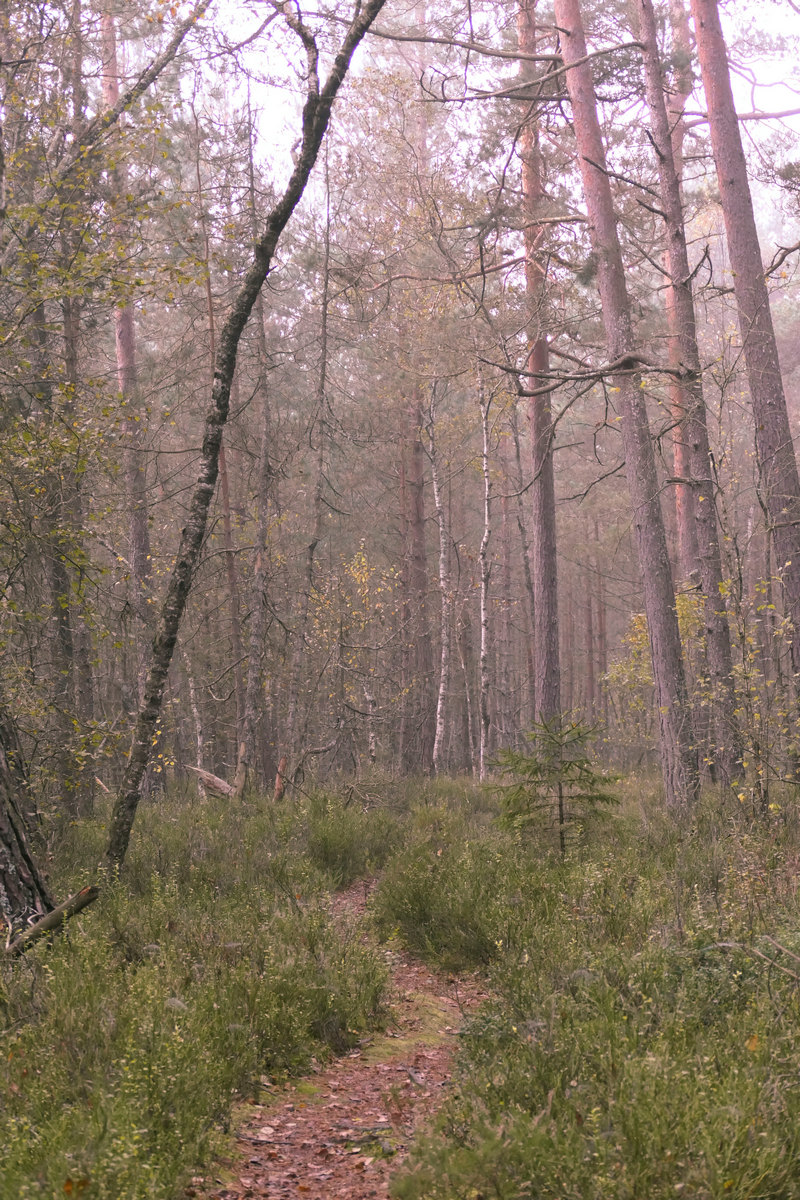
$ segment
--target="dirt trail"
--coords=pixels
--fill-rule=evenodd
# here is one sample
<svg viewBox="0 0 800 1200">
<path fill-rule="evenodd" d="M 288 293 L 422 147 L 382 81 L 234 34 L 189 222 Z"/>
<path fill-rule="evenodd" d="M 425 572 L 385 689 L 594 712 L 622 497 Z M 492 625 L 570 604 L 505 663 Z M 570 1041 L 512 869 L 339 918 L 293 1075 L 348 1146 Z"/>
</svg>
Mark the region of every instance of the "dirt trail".
<svg viewBox="0 0 800 1200">
<path fill-rule="evenodd" d="M 387 1031 L 315 1075 L 284 1090 L 272 1103 L 250 1105 L 237 1135 L 235 1157 L 219 1164 L 213 1176 L 195 1179 L 185 1195 L 211 1200 L 366 1200 L 389 1197 L 389 1181 L 404 1158 L 415 1131 L 429 1123 L 443 1100 L 449 1079 L 457 1032 L 466 1014 L 485 997 L 476 981 L 448 979 L 401 955 L 390 953 L 392 1021 Z M 363 883 L 334 898 L 334 912 L 360 913 L 367 897 Z"/>
</svg>

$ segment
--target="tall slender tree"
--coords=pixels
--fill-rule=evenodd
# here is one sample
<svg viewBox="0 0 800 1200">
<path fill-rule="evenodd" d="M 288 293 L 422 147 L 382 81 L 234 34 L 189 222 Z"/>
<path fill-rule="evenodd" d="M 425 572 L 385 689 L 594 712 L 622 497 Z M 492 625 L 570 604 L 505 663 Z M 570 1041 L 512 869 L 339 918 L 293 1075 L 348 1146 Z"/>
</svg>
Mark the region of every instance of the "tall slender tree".
<svg viewBox="0 0 800 1200">
<path fill-rule="evenodd" d="M 634 521 L 652 657 L 660 735 L 661 764 L 667 806 L 686 808 L 697 798 L 699 779 L 672 579 L 645 396 L 635 369 L 641 358 L 636 349 L 631 314 L 603 139 L 597 113 L 597 103 L 578 0 L 555 0 L 555 17 L 559 31 L 588 215 L 592 247 L 597 260 L 597 274 L 608 352 L 619 402 L 629 491 L 634 511 Z"/>
<path fill-rule="evenodd" d="M 692 290 L 692 274 L 689 263 L 679 178 L 666 103 L 652 0 L 637 0 L 651 130 L 658 163 L 661 203 L 667 238 L 666 258 L 669 280 L 668 318 L 670 327 L 671 365 L 679 374 L 673 376 L 673 405 L 677 403 L 683 414 L 681 423 L 685 465 L 689 468 L 698 566 L 704 601 L 706 653 L 709 671 L 710 694 L 704 701 L 712 707 L 716 736 L 714 758 L 727 785 L 741 775 L 742 752 L 737 720 L 730 635 L 725 603 L 712 470 Z"/>
<path fill-rule="evenodd" d="M 545 195 L 542 158 L 537 120 L 538 105 L 533 102 L 520 132 L 528 335 L 527 377 L 532 394 L 529 404 L 532 458 L 532 478 L 531 491 L 533 553 L 532 557 L 535 684 L 535 720 L 551 723 L 561 718 L 561 671 L 559 657 L 558 575 L 554 465 L 554 429 L 551 405 L 552 392 L 545 386 L 537 388 L 548 376 L 550 368 L 546 313 L 546 271 L 542 244 L 545 228 L 538 219 Z M 533 79 L 533 59 L 537 52 L 536 0 L 521 0 L 517 20 L 519 50 L 527 56 L 522 62 L 519 75 L 524 82 Z"/>
<path fill-rule="evenodd" d="M 306 70 L 301 142 L 288 183 L 267 218 L 265 228 L 254 249 L 252 261 L 226 319 L 220 328 L 210 409 L 205 422 L 199 474 L 157 624 L 150 670 L 136 723 L 129 757 L 113 810 L 106 856 L 111 867 L 119 867 L 124 860 L 141 794 L 141 788 L 162 706 L 165 686 L 179 628 L 198 561 L 217 479 L 221 440 L 227 418 L 240 338 L 271 267 L 277 244 L 306 187 L 327 129 L 333 104 L 346 76 L 356 49 L 382 7 L 385 0 L 372 0 L 357 6 L 335 54 L 325 83 L 320 84 L 318 38 L 297 12 L 284 12 L 286 23 L 296 35 L 305 53 Z"/>
<path fill-rule="evenodd" d="M 747 375 L 753 409 L 760 480 L 776 555 L 777 572 L 782 581 L 787 610 L 792 622 L 791 656 L 795 690 L 800 672 L 800 484 L 766 282 L 740 129 L 732 92 L 726 47 L 716 0 L 691 0 L 702 79 L 708 110 L 709 127 L 721 201 Z"/>
</svg>

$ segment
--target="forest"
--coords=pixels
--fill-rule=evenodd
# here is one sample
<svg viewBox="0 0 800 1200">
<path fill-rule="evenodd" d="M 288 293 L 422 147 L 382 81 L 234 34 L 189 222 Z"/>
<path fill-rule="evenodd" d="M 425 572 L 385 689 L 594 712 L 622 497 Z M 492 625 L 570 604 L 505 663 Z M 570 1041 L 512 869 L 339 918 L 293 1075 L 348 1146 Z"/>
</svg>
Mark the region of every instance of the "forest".
<svg viewBox="0 0 800 1200">
<path fill-rule="evenodd" d="M 796 459 L 800 234 L 800 5 L 790 0 L 322 0 L 24 0 L 0 8 L 0 903 L 6 940 L 0 959 L 0 1197 L 123 1200 L 289 1196 L 633 1200 L 800 1197 L 800 913 L 800 477 Z"/>
</svg>

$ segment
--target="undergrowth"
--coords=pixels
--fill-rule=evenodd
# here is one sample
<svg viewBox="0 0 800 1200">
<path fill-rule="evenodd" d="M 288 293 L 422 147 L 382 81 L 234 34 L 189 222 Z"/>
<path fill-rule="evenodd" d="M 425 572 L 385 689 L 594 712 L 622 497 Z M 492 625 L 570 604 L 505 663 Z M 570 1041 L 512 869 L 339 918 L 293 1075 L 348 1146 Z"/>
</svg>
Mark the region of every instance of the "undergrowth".
<svg viewBox="0 0 800 1200">
<path fill-rule="evenodd" d="M 123 877 L 104 881 L 101 900 L 52 941 L 0 970 L 1 1196 L 23 1200 L 72 1194 L 92 1200 L 169 1200 L 218 1148 L 236 1098 L 255 1096 L 355 1043 L 384 1017 L 385 956 L 365 938 L 365 927 L 331 920 L 328 894 L 362 876 L 380 875 L 367 918 L 374 938 L 399 941 L 436 968 L 483 971 L 493 998 L 463 1029 L 456 1074 L 434 1129 L 418 1140 L 394 1190 L 403 1200 L 644 1200 L 689 1196 L 703 1200 L 796 1200 L 800 1195 L 800 924 L 800 843 L 789 797 L 779 820 L 753 824 L 719 796 L 709 795 L 689 823 L 671 819 L 641 781 L 622 784 L 622 803 L 607 819 L 578 823 L 563 855 L 550 827 L 504 821 L 501 797 L 460 780 L 394 783 L 377 779 L 338 792 L 316 793 L 276 806 L 252 797 L 236 805 L 172 794 L 142 809 Z M 91 878 L 105 841 L 101 818 L 68 827 L 50 840 L 54 890 L 61 896 Z"/>
<path fill-rule="evenodd" d="M 714 796 L 683 827 L 630 790 L 621 813 L 562 858 L 545 847 L 518 839 L 501 845 L 494 831 L 483 844 L 447 845 L 435 862 L 410 853 L 390 866 L 377 907 L 382 921 L 402 902 L 404 878 L 409 905 L 450 929 L 409 941 L 443 964 L 488 962 L 493 999 L 463 1030 L 457 1076 L 434 1131 L 419 1140 L 394 1193 L 405 1200 L 517 1200 L 665 1200 L 670 1197 L 794 1200 L 800 1195 L 800 942 L 797 895 L 800 870 L 796 830 L 789 824 L 751 825 Z M 480 930 L 481 954 L 462 935 L 466 927 Z M 505 858 L 506 876 L 497 866 L 498 854 Z"/>
<path fill-rule="evenodd" d="M 254 801 L 240 805 L 173 795 L 142 809 L 122 880 L 103 880 L 100 900 L 50 944 L 41 944 L 16 963 L 0 966 L 0 1095 L 0 1197 L 18 1200 L 74 1194 L 89 1200 L 166 1200 L 217 1149 L 234 1101 L 308 1070 L 315 1061 L 350 1048 L 384 1017 L 385 963 L 352 923 L 332 922 L 326 893 L 379 856 L 378 845 L 391 845 L 386 814 L 353 809 L 344 819 L 353 846 L 326 833 L 338 801 L 313 800 L 275 809 Z M 54 843 L 54 890 L 63 895 L 93 877 L 105 837 L 101 820 L 71 825 Z"/>
</svg>

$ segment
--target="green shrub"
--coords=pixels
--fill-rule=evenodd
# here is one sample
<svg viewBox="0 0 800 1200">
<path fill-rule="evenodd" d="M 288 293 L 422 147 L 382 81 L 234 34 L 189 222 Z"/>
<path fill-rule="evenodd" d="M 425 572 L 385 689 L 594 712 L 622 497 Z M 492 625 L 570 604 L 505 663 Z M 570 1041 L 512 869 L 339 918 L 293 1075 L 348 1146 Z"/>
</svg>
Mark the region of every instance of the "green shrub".
<svg viewBox="0 0 800 1200">
<path fill-rule="evenodd" d="M 685 828 L 668 819 L 634 821 L 631 809 L 582 849 L 570 849 L 563 864 L 544 854 L 527 859 L 542 891 L 538 898 L 523 888 L 511 934 L 489 964 L 495 999 L 463 1029 L 457 1077 L 434 1130 L 419 1140 L 394 1191 L 406 1200 L 473 1200 L 478 1196 L 551 1200 L 664 1200 L 675 1197 L 795 1200 L 800 1193 L 800 1053 L 796 1047 L 800 1008 L 800 952 L 795 847 L 776 853 L 775 831 L 722 822 L 713 796 Z M 505 889 L 519 875 L 519 860 L 511 858 Z"/>
<path fill-rule="evenodd" d="M 164 799 L 144 815 L 123 881 L 104 885 L 99 902 L 50 944 L 41 944 L 19 961 L 0 965 L 0 1095 L 0 1196 L 25 1200 L 75 1194 L 90 1200 L 140 1200 L 167 1197 L 214 1152 L 236 1096 L 258 1090 L 260 1078 L 278 1080 L 308 1070 L 313 1060 L 353 1047 L 362 1033 L 382 1021 L 386 970 L 381 956 L 364 944 L 357 926 L 332 920 L 319 871 L 305 858 L 300 818 L 268 818 L 256 808 L 226 809 L 213 800 L 186 810 Z M 80 882 L 81 826 L 68 829 L 63 861 L 73 886 Z M 94 859 L 97 838 L 84 839 Z"/>
<path fill-rule="evenodd" d="M 401 836 L 399 820 L 388 812 L 377 808 L 365 808 L 336 794 L 318 793 L 312 796 L 308 807 L 307 854 L 314 865 L 329 874 L 338 886 L 346 886 L 357 879 L 373 874 L 383 866 L 400 843 Z"/>
</svg>

